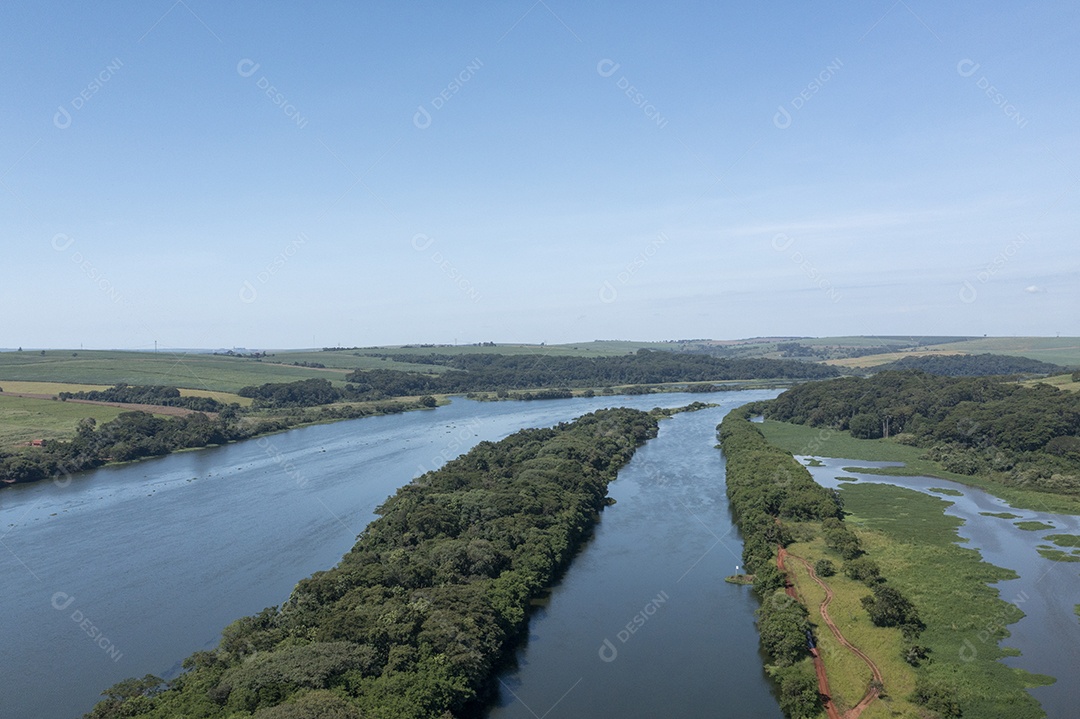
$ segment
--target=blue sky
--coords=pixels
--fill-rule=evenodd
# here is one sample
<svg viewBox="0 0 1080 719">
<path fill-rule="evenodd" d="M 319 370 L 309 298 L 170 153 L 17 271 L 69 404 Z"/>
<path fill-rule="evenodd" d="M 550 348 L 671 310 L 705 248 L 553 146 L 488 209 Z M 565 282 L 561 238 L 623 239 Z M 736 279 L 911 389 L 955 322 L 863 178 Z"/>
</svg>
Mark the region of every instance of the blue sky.
<svg viewBox="0 0 1080 719">
<path fill-rule="evenodd" d="M 488 3 L 150 1 L 102 4 L 11 2 L 0 5 L 0 56 L 7 71 L 0 93 L 0 218 L 7 263 L 0 288 L 0 347 L 293 347 L 417 342 L 544 341 L 857 334 L 1080 335 L 1080 266 L 1078 262 L 1080 5 L 872 0 L 864 3 L 587 3 L 552 0 Z"/>
</svg>

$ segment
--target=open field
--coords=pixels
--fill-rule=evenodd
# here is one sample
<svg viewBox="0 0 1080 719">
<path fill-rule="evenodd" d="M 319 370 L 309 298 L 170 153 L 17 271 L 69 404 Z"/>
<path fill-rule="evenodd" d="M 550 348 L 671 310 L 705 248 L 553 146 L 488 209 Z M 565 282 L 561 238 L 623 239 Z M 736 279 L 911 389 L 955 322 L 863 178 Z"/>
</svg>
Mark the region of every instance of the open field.
<svg viewBox="0 0 1080 719">
<path fill-rule="evenodd" d="M 1059 513 L 1080 514 L 1080 498 L 1010 487 L 983 476 L 969 476 L 947 471 L 938 463 L 924 457 L 925 449 L 900 444 L 891 439 L 857 440 L 846 431 L 838 431 L 767 420 L 757 426 L 771 443 L 794 454 L 820 456 L 855 460 L 901 462 L 906 464 L 902 467 L 876 468 L 845 467 L 845 471 L 892 476 L 927 476 L 953 480 L 959 483 L 977 487 L 1003 499 L 1016 508 Z"/>
<path fill-rule="evenodd" d="M 835 593 L 827 611 L 845 638 L 869 656 L 882 672 L 885 688 L 884 696 L 870 704 L 861 716 L 865 719 L 892 717 L 920 717 L 919 708 L 907 699 L 915 689 L 915 669 L 903 661 L 904 641 L 900 629 L 875 627 L 860 603 L 861 597 L 870 593 L 865 585 L 839 573 L 823 579 Z M 821 616 L 820 605 L 826 594 L 810 577 L 805 565 L 798 561 L 789 561 L 784 564 L 810 614 L 810 620 L 815 626 L 815 637 L 825 664 L 833 699 L 841 713 L 848 710 L 861 700 L 872 677 L 870 670 L 862 660 L 842 646 L 827 628 Z M 787 549 L 793 556 L 805 558 L 812 564 L 818 559 L 827 558 L 839 567 L 843 562 L 835 553 L 827 549 L 819 535 L 811 542 L 799 542 L 789 545 Z"/>
<path fill-rule="evenodd" d="M 957 530 L 962 521 L 943 513 L 949 502 L 915 491 L 888 485 L 866 484 L 844 486 L 842 493 L 849 516 L 846 523 L 855 530 L 868 554 L 881 568 L 882 574 L 914 603 L 927 627 L 917 642 L 931 648 L 931 660 L 918 671 L 951 691 L 964 704 L 964 717 L 971 719 L 1007 716 L 1018 719 L 1044 716 L 1039 706 L 1023 689 L 1048 683 L 1051 679 L 1005 666 L 997 660 L 1016 655 L 1016 650 L 999 647 L 997 642 L 1008 634 L 1004 627 L 1024 616 L 1019 609 L 1000 598 L 992 583 L 1017 576 L 1011 571 L 985 563 L 977 551 L 960 546 Z"/>
<path fill-rule="evenodd" d="M 6 396 L 0 396 L 0 449 L 10 449 L 37 439 L 69 439 L 74 435 L 78 422 L 85 418 L 93 418 L 100 423 L 113 419 L 126 410 L 114 407 L 57 401 Z"/>
<path fill-rule="evenodd" d="M 891 352 L 860 357 L 826 360 L 823 364 L 849 368 L 866 368 L 879 366 L 908 357 L 958 355 L 967 353 L 957 351 L 940 349 L 942 350 L 914 350 L 895 352 Z"/>
<path fill-rule="evenodd" d="M 824 338 L 809 340 L 800 340 L 801 345 L 816 346 L 832 344 L 843 347 L 878 346 L 887 348 L 896 345 L 896 350 L 868 356 L 827 360 L 826 364 L 850 368 L 866 368 L 875 367 L 907 357 L 989 353 L 1025 357 L 1068 367 L 1080 365 L 1080 338 L 1070 337 L 1056 338 L 1034 337 L 978 338 L 911 338 L 905 342 L 900 342 L 898 338 L 868 338 Z"/>
<path fill-rule="evenodd" d="M 180 354 L 108 351 L 81 351 L 77 352 L 54 350 L 43 354 L 32 352 L 0 352 L 0 387 L 11 381 L 60 382 L 80 384 L 109 385 L 120 383 L 135 385 L 164 385 L 187 389 L 233 393 L 244 386 L 269 382 L 284 382 L 313 378 L 326 378 L 343 385 L 348 369 L 320 369 L 300 367 L 276 363 L 274 357 L 265 360 L 196 354 Z M 353 357 L 357 366 L 365 361 L 361 358 Z M 374 364 L 379 361 L 367 357 L 366 362 Z"/>
<path fill-rule="evenodd" d="M 1025 385 L 1030 386 L 1037 384 L 1047 384 L 1063 390 L 1080 392 L 1080 382 L 1073 381 L 1071 373 L 1070 374 L 1058 375 L 1037 380 L 1029 380 L 1021 383 Z"/>
<path fill-rule="evenodd" d="M 986 353 L 1021 356 L 1069 367 L 1080 366 L 1080 338 L 1074 337 L 1051 338 L 1047 337 L 1003 337 L 1001 338 L 981 338 L 958 342 L 927 347 L 927 349 L 939 349 L 973 354 Z"/>
</svg>

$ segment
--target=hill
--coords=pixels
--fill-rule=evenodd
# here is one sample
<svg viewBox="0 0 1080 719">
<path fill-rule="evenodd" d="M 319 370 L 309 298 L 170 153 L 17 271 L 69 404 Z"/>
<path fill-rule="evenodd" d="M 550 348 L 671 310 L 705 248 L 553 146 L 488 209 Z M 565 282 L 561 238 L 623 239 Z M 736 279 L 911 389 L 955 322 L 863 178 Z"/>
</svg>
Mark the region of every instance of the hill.
<svg viewBox="0 0 1080 719">
<path fill-rule="evenodd" d="M 1064 367 L 1021 356 L 1014 356 L 985 353 L 976 355 L 960 354 L 943 354 L 909 356 L 875 367 L 874 371 L 901 370 L 917 370 L 936 375 L 949 376 L 969 376 L 1025 374 L 1052 375 L 1064 372 Z"/>
</svg>

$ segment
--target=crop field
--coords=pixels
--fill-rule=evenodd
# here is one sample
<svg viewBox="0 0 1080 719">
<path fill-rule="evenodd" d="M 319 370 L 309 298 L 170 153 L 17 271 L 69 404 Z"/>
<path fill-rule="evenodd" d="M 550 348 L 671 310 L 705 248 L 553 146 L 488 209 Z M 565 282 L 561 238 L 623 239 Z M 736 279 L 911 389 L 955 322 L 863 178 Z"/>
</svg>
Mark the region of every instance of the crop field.
<svg viewBox="0 0 1080 719">
<path fill-rule="evenodd" d="M 941 345 L 933 346 L 926 348 L 958 351 L 972 354 L 987 353 L 1021 356 L 1068 367 L 1080 366 L 1080 338 L 1074 337 L 1003 337 L 1001 338 L 981 338 Z"/>
</svg>

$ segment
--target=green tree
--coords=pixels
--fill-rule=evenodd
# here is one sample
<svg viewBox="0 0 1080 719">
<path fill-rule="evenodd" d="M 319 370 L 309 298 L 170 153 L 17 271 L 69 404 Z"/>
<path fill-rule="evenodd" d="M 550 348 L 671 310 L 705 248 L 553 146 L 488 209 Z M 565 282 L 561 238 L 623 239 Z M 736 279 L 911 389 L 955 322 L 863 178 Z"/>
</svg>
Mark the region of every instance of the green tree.
<svg viewBox="0 0 1080 719">
<path fill-rule="evenodd" d="M 814 563 L 814 572 L 820 577 L 832 577 L 835 573 L 835 565 L 829 559 L 820 559 Z"/>
</svg>

